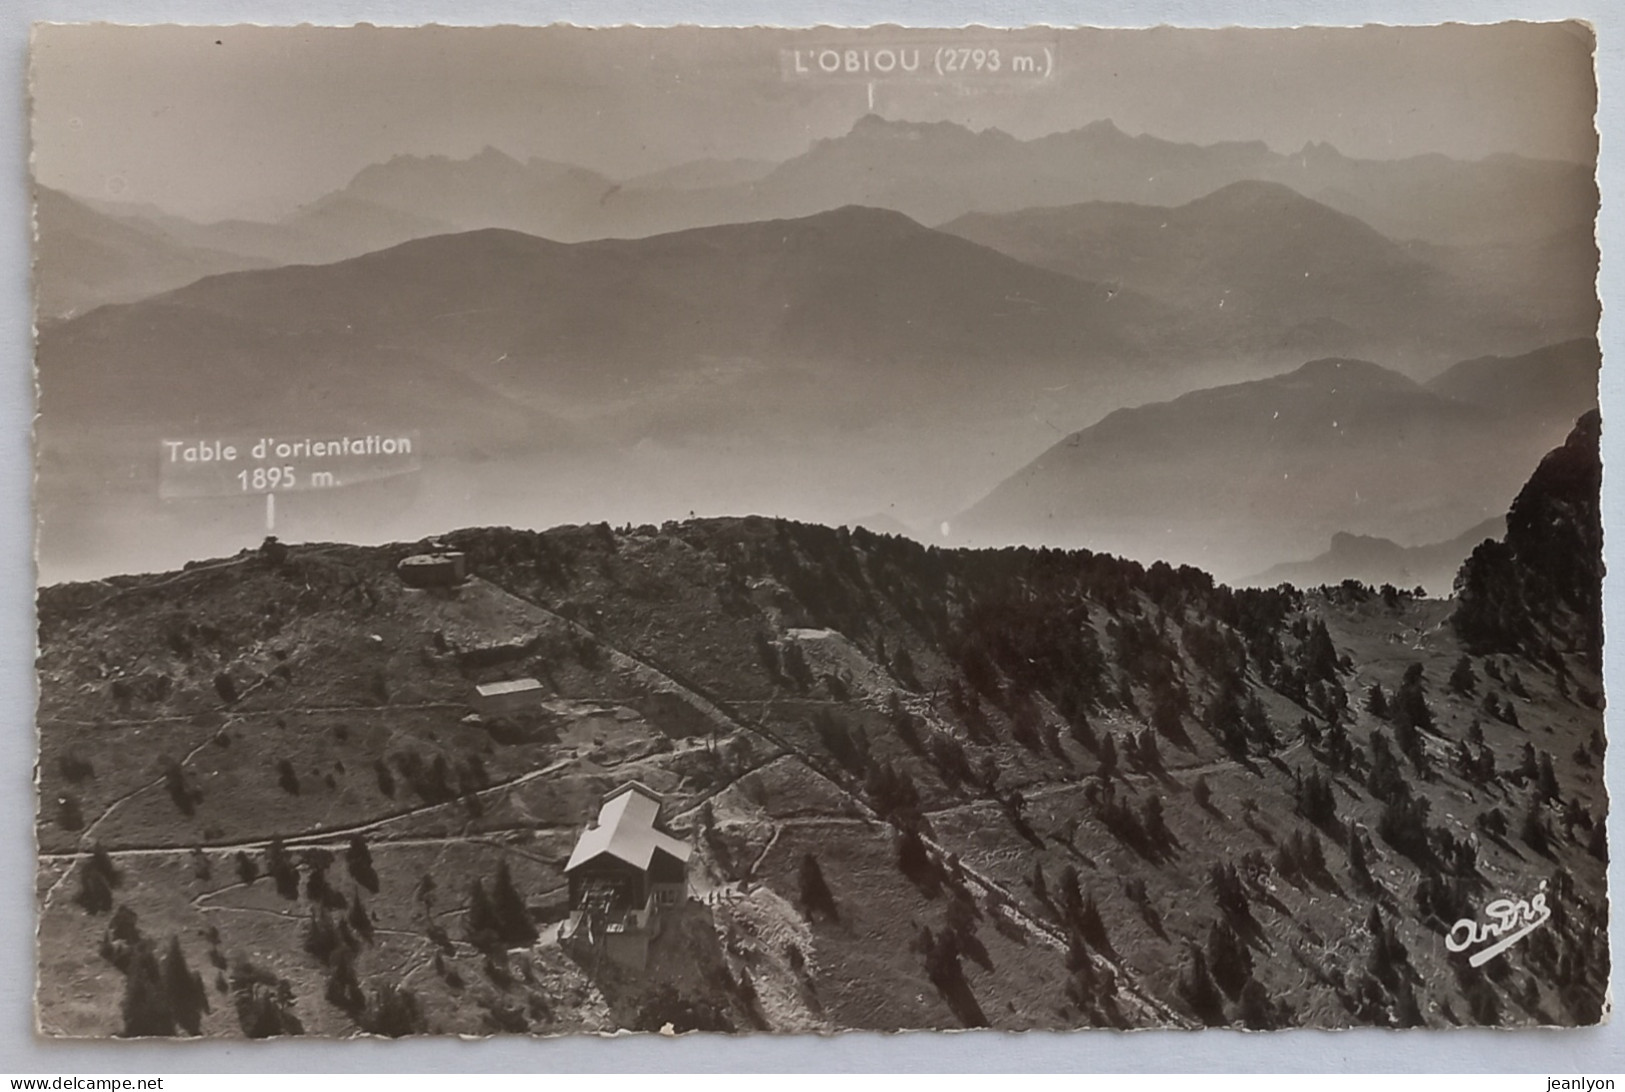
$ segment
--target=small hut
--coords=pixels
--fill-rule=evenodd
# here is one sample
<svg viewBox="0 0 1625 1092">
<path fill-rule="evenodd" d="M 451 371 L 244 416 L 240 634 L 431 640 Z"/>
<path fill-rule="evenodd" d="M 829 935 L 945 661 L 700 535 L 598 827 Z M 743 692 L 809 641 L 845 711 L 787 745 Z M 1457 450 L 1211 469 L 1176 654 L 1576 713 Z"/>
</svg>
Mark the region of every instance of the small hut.
<svg viewBox="0 0 1625 1092">
<path fill-rule="evenodd" d="M 408 556 L 397 565 L 397 573 L 403 583 L 413 588 L 452 587 L 463 584 L 467 579 L 466 555 L 459 551 L 441 551 Z"/>
<path fill-rule="evenodd" d="M 479 685 L 475 687 L 474 702 L 475 710 L 483 717 L 498 717 L 522 712 L 538 708 L 546 694 L 543 684 L 533 678 L 516 679 Z"/>
</svg>

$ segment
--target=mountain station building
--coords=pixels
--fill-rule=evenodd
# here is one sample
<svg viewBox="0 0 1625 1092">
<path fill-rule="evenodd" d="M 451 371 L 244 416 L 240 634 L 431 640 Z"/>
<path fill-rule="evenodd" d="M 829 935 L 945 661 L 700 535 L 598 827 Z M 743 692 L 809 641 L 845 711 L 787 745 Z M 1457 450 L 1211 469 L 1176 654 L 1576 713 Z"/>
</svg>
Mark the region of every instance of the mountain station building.
<svg viewBox="0 0 1625 1092">
<path fill-rule="evenodd" d="M 641 970 L 646 962 L 649 939 L 658 932 L 661 915 L 681 905 L 688 897 L 687 866 L 693 849 L 666 829 L 660 818 L 663 797 L 638 781 L 629 781 L 603 796 L 596 822 L 581 834 L 565 868 L 572 911 L 559 932 L 561 942 L 607 956 L 621 966 Z"/>
</svg>

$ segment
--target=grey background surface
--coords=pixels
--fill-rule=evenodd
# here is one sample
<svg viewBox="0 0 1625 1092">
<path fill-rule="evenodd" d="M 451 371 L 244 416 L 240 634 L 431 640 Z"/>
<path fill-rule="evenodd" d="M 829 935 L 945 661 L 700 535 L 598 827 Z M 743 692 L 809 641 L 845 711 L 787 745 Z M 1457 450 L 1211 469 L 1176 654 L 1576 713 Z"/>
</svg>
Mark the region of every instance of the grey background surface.
<svg viewBox="0 0 1625 1092">
<path fill-rule="evenodd" d="M 1218 2 L 1051 0 L 915 3 L 893 0 L 626 0 L 596 4 L 579 0 L 347 0 L 6 0 L 0 9 L 0 252 L 0 1073 L 59 1075 L 81 1073 L 679 1070 L 1178 1071 L 1379 1071 L 1587 1073 L 1625 1072 L 1625 1031 L 1619 1023 L 1579 1031 L 1235 1032 L 848 1034 L 827 1038 L 786 1036 L 456 1041 L 137 1044 L 41 1042 L 33 1036 L 34 937 L 33 874 L 34 650 L 30 430 L 33 400 L 28 284 L 29 236 L 26 71 L 29 25 L 35 21 L 330 24 L 507 23 L 775 25 L 1104 25 L 1282 26 L 1584 18 L 1597 28 L 1602 195 L 1603 390 L 1607 582 L 1605 607 L 1613 635 L 1625 603 L 1625 435 L 1608 424 L 1625 410 L 1625 383 L 1617 357 L 1625 348 L 1625 326 L 1613 302 L 1625 293 L 1624 189 L 1625 11 L 1608 0 L 1222 0 Z M 1604 655 L 1611 692 L 1625 682 L 1625 645 L 1612 638 Z M 1609 757 L 1609 787 L 1616 794 L 1624 782 L 1618 745 Z M 1618 696 L 1607 714 L 1610 735 L 1622 739 Z M 1617 808 L 1609 820 L 1613 845 L 1625 845 Z M 1625 950 L 1617 923 L 1613 930 L 1616 972 Z"/>
</svg>

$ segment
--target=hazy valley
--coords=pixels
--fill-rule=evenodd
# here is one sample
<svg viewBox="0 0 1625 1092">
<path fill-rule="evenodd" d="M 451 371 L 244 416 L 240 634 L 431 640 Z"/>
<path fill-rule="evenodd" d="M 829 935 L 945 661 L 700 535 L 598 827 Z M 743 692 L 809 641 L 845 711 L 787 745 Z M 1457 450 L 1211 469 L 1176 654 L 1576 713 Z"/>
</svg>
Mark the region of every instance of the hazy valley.
<svg viewBox="0 0 1625 1092">
<path fill-rule="evenodd" d="M 138 551 L 155 568 L 253 539 L 251 505 L 161 506 L 154 496 L 154 439 L 210 431 L 409 429 L 422 434 L 435 464 L 412 490 L 416 509 L 300 497 L 287 507 L 295 534 L 378 542 L 456 523 L 506 522 L 515 508 L 477 503 L 492 481 L 538 524 L 757 512 L 837 524 L 881 512 L 926 541 L 1041 541 L 1192 561 L 1234 580 L 1320 551 L 1335 533 L 1383 536 L 1407 546 L 1453 538 L 1505 508 L 1526 466 L 1595 400 L 1595 352 L 1565 341 L 1595 326 L 1594 249 L 1521 236 L 1462 244 L 1400 242 L 1277 181 L 1238 180 L 1175 208 L 1113 202 L 962 215 L 936 230 L 899 212 L 848 205 L 792 220 L 728 223 L 639 238 L 556 242 L 515 230 L 549 228 L 520 216 L 559 185 L 593 188 L 580 171 L 488 153 L 467 161 L 403 159 L 380 165 L 322 207 L 358 230 L 323 230 L 315 265 L 251 268 L 304 254 L 242 228 L 205 237 L 151 212 L 119 219 L 58 194 L 39 205 L 41 313 L 56 299 L 130 296 L 134 277 L 158 293 L 43 325 L 39 348 L 42 567 L 56 579 L 118 571 L 93 543 L 155 536 L 169 548 Z M 1241 453 L 1202 450 L 1200 428 L 1112 470 L 1122 481 L 1055 483 L 1025 511 L 1006 511 L 1007 478 L 1112 424 L 1113 411 L 1135 407 L 1140 422 L 1164 399 L 1296 370 L 1323 356 L 1367 360 L 1424 380 L 1468 358 L 1512 362 L 1455 371 L 1391 405 L 1347 392 L 1310 414 L 1326 436 L 1301 435 L 1292 455 L 1309 454 L 1288 489 L 1262 473 L 1232 482 L 1249 496 L 1206 490 L 1189 521 L 1078 504 L 1131 494 L 1161 468 L 1182 478 L 1187 459 L 1217 474 Z M 868 122 L 807 158 L 862 154 L 900 175 L 972 156 L 962 145 L 996 138 L 930 127 L 906 141 L 890 123 Z M 739 167 L 700 167 L 671 183 L 684 196 Z M 1392 410 L 1421 431 L 1368 462 L 1397 424 L 1375 422 Z M 1143 141 L 1104 141 L 1095 167 L 1144 154 Z M 1484 184 L 1513 185 L 1500 162 L 1452 167 Z M 1425 481 L 1388 472 L 1394 462 L 1416 456 L 1438 459 Z M 1213 149 L 1186 149 L 1169 162 L 1230 160 Z M 812 169 L 798 159 L 745 186 Z M 286 242 L 301 230 L 284 223 L 265 230 Z M 439 233 L 481 218 L 496 228 Z M 457 195 L 457 209 L 431 208 L 440 193 Z M 162 289 L 217 267 L 223 274 Z M 78 257 L 93 238 L 102 261 Z M 391 234 L 394 215 L 418 226 Z"/>
</svg>

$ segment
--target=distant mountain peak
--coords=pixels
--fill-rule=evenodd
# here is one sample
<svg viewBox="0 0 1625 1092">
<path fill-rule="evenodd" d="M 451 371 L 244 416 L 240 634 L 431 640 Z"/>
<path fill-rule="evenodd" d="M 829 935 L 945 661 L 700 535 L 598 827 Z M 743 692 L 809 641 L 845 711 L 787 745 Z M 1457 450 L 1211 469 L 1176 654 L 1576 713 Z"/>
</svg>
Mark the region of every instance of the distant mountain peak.
<svg viewBox="0 0 1625 1092">
<path fill-rule="evenodd" d="M 1374 586 L 1389 584 L 1408 588 L 1419 584 L 1437 596 L 1449 595 L 1457 571 L 1475 547 L 1487 538 L 1501 537 L 1505 530 L 1505 517 L 1496 516 L 1481 522 L 1447 540 L 1405 547 L 1387 537 L 1342 531 L 1332 533 L 1329 550 L 1307 560 L 1285 562 L 1238 582 L 1244 586 L 1273 587 L 1286 582 L 1302 588 L 1339 583 L 1350 578 Z"/>
<path fill-rule="evenodd" d="M 1420 389 L 1419 385 L 1404 375 L 1370 361 L 1350 358 L 1328 357 L 1310 361 L 1280 378 L 1289 381 L 1309 382 L 1318 385 L 1342 384 L 1376 388 Z"/>
<path fill-rule="evenodd" d="M 1229 205 L 1254 205 L 1265 202 L 1274 202 L 1326 208 L 1323 204 L 1305 196 L 1285 183 L 1259 179 L 1243 179 L 1220 187 L 1211 192 L 1188 203 L 1188 207 L 1196 208 Z"/>
<path fill-rule="evenodd" d="M 902 134 L 923 129 L 933 124 L 909 121 L 904 119 L 891 119 L 870 111 L 857 118 L 849 131 L 851 135 L 887 135 Z M 963 127 L 950 122 L 939 122 L 934 125 L 959 129 Z"/>
<path fill-rule="evenodd" d="M 1364 548 L 1374 550 L 1396 550 L 1401 549 L 1398 544 L 1387 538 L 1344 531 L 1337 531 L 1332 535 L 1330 549 L 1333 554 Z"/>
<path fill-rule="evenodd" d="M 814 223 L 834 221 L 854 221 L 872 224 L 886 224 L 924 230 L 922 225 L 902 212 L 886 208 L 853 203 L 823 212 L 815 213 L 792 222 Z"/>
<path fill-rule="evenodd" d="M 486 144 L 477 152 L 464 158 L 442 153 L 399 153 L 379 163 L 374 163 L 363 168 L 355 175 L 356 180 L 390 175 L 405 169 L 424 167 L 456 167 L 475 166 L 485 169 L 523 170 L 525 166 L 512 156 L 490 144 Z"/>
<path fill-rule="evenodd" d="M 1339 149 L 1328 142 L 1318 141 L 1306 141 L 1293 158 L 1304 160 L 1329 161 L 1334 160 L 1340 160 L 1345 158 Z"/>
<path fill-rule="evenodd" d="M 1013 142 L 1017 139 L 999 129 L 991 127 L 977 131 L 951 121 L 915 121 L 903 119 L 889 119 L 874 113 L 867 113 L 857 119 L 847 134 L 849 138 L 917 141 L 931 139 L 962 141 L 996 140 Z"/>
<path fill-rule="evenodd" d="M 890 131 L 904 123 L 893 121 L 873 112 L 868 112 L 857 118 L 849 131 L 853 135 L 873 132 L 880 133 Z"/>
<path fill-rule="evenodd" d="M 1358 236 L 1369 246 L 1391 249 L 1393 244 L 1365 222 L 1306 195 L 1286 183 L 1259 179 L 1243 179 L 1223 186 L 1186 204 L 1185 209 L 1224 216 L 1250 217 L 1262 224 L 1266 222 L 1277 231 L 1287 230 L 1340 231 L 1345 243 Z"/>
<path fill-rule="evenodd" d="M 1078 129 L 1079 133 L 1097 136 L 1129 136 L 1110 118 L 1101 118 L 1086 124 Z"/>
</svg>

